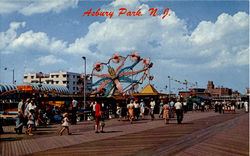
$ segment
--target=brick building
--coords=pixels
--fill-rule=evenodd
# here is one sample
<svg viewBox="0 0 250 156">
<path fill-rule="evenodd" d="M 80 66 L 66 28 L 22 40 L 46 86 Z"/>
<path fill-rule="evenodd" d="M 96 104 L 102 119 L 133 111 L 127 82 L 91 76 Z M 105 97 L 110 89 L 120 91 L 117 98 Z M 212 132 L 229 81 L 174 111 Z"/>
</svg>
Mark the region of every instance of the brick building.
<svg viewBox="0 0 250 156">
<path fill-rule="evenodd" d="M 189 91 L 180 91 L 179 94 L 181 97 L 185 99 L 186 98 L 196 96 L 200 96 L 208 98 L 220 97 L 224 97 L 231 96 L 233 95 L 232 89 L 227 88 L 223 87 L 219 87 L 215 88 L 213 82 L 214 81 L 208 81 L 207 88 L 190 88 Z M 237 91 L 234 91 L 234 95 L 238 95 L 241 94 Z"/>
<path fill-rule="evenodd" d="M 227 96 L 231 96 L 232 94 L 232 89 L 226 88 L 222 86 L 220 87 L 215 88 L 213 82 L 214 81 L 208 81 L 207 87 L 208 88 L 204 91 L 211 94 L 211 97 L 216 97 Z"/>
</svg>

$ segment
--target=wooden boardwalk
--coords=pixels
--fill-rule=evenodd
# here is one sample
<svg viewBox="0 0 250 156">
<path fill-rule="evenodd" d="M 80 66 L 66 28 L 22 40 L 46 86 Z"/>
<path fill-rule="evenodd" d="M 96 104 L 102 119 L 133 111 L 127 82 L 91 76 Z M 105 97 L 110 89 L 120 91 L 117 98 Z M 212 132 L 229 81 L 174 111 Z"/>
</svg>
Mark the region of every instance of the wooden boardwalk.
<svg viewBox="0 0 250 156">
<path fill-rule="evenodd" d="M 209 138 L 189 148 L 188 148 L 181 152 L 176 155 L 180 156 L 185 156 L 192 155 L 196 156 L 203 155 L 226 155 L 231 156 L 236 155 L 234 156 L 241 155 L 249 155 L 249 116 L 245 115 L 239 120 L 235 120 L 231 121 L 234 122 L 238 121 L 237 123 L 224 129 L 224 130 Z M 228 123 L 229 126 L 232 123 Z"/>
<path fill-rule="evenodd" d="M 238 126 L 237 123 L 242 121 L 246 132 L 248 125 L 248 114 L 241 116 L 238 114 L 225 114 L 212 117 L 204 118 L 190 121 L 185 123 L 181 125 L 175 124 L 170 124 L 166 126 L 152 129 L 141 132 L 130 134 L 120 136 L 91 142 L 87 144 L 82 144 L 69 147 L 56 149 L 35 154 L 38 155 L 72 155 L 70 154 L 77 155 L 174 155 L 180 152 L 204 141 L 211 138 L 218 133 L 227 129 L 233 126 Z M 239 154 L 248 155 L 248 146 L 244 146 L 244 148 L 239 148 L 235 147 L 234 151 L 240 150 Z M 249 140 L 249 139 L 239 140 L 244 141 L 245 145 Z M 249 133 L 244 133 L 246 139 Z M 214 153 L 214 155 L 221 155 L 221 153 L 217 152 L 219 153 Z M 196 149 L 197 155 L 200 155 L 198 151 Z M 231 154 L 238 154 L 236 152 Z M 179 154 L 182 155 L 183 153 Z"/>
<path fill-rule="evenodd" d="M 39 135 L 15 141 L 4 141 L 0 143 L 1 155 L 25 155 L 29 154 L 40 155 L 171 155 L 175 154 L 184 155 L 190 155 L 190 152 L 195 151 L 197 152 L 199 148 L 203 150 L 204 144 L 208 151 L 204 150 L 203 155 L 208 155 L 209 148 L 212 148 L 212 144 L 208 145 L 210 140 L 219 137 L 225 136 L 224 131 L 231 129 L 233 134 L 231 140 L 235 137 L 238 141 L 242 141 L 244 146 L 239 148 L 235 147 L 233 151 L 227 153 L 246 155 L 248 155 L 249 146 L 248 129 L 248 115 L 241 112 L 236 114 L 220 114 L 212 112 L 195 112 L 191 113 L 185 114 L 183 124 L 180 125 L 176 124 L 176 120 L 171 121 L 169 125 L 165 125 L 162 120 L 154 120 L 156 121 L 144 120 L 138 121 L 131 125 L 129 122 L 119 122 L 116 120 L 111 120 L 106 122 L 107 127 L 105 129 L 106 133 L 95 134 L 93 130 L 93 123 L 84 122 L 70 127 L 73 133 L 71 136 L 57 136 L 56 133 L 55 127 L 52 127 L 54 133 L 51 134 Z M 235 127 L 241 127 L 242 132 L 235 134 L 237 130 Z M 219 152 L 213 155 L 222 155 Z M 219 149 L 213 148 L 215 152 Z M 225 149 L 228 147 L 224 147 L 220 149 Z M 218 148 L 222 145 L 218 144 Z"/>
</svg>

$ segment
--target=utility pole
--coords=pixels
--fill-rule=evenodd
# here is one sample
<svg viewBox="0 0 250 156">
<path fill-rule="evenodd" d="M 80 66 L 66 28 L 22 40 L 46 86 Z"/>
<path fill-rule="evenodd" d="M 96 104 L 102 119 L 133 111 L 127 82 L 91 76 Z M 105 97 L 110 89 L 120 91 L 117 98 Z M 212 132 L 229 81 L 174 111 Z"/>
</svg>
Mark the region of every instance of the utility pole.
<svg viewBox="0 0 250 156">
<path fill-rule="evenodd" d="M 169 98 L 171 95 L 171 78 L 172 77 L 168 76 L 169 80 Z"/>
<path fill-rule="evenodd" d="M 86 57 L 84 56 L 82 57 L 84 61 L 84 111 L 85 111 L 86 107 Z M 86 116 L 85 112 L 84 113 L 84 120 L 86 120 Z"/>
</svg>

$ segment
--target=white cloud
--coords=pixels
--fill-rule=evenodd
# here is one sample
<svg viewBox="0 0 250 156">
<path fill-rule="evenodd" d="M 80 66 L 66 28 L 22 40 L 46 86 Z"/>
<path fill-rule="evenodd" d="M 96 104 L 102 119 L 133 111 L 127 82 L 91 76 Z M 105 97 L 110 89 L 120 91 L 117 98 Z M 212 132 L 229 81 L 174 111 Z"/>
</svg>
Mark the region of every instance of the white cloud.
<svg viewBox="0 0 250 156">
<path fill-rule="evenodd" d="M 35 60 L 42 66 L 45 65 L 58 64 L 65 63 L 65 61 L 64 60 L 53 55 L 49 55 L 47 56 L 43 56 Z"/>
<path fill-rule="evenodd" d="M 3 0 L 1 1 L 0 2 L 0 14 L 6 14 L 14 12 L 19 10 L 25 6 L 26 4 L 27 6 L 27 2 L 23 1 L 23 2 L 18 1 L 20 2 L 8 0 Z"/>
<path fill-rule="evenodd" d="M 232 16 L 224 13 L 219 16 L 216 22 L 206 21 L 201 21 L 199 25 L 191 32 L 188 32 L 185 21 L 177 17 L 173 11 L 171 11 L 169 16 L 164 19 L 160 18 L 163 16 L 154 17 L 134 18 L 125 18 L 115 17 L 107 20 L 101 23 L 99 22 L 92 23 L 89 27 L 89 32 L 83 37 L 77 38 L 75 42 L 71 44 L 66 51 L 70 53 L 102 53 L 110 56 L 114 53 L 127 53 L 136 50 L 143 53 L 145 55 L 151 55 L 154 59 L 171 60 L 171 58 L 176 58 L 171 64 L 175 63 L 177 68 L 178 66 L 190 68 L 188 67 L 195 65 L 200 68 L 217 68 L 221 66 L 240 66 L 248 64 L 248 55 L 247 50 L 249 47 L 248 30 L 249 15 L 244 12 L 239 12 Z M 117 5 L 123 3 L 119 1 L 116 1 Z M 95 46 L 94 50 L 90 47 Z"/>
<path fill-rule="evenodd" d="M 0 50 L 3 50 L 9 43 L 13 42 L 13 39 L 14 41 L 17 35 L 16 30 L 21 27 L 25 27 L 26 23 L 24 22 L 11 22 L 9 28 L 6 32 L 0 32 Z"/>
<path fill-rule="evenodd" d="M 201 50 L 197 52 L 200 57 L 206 56 L 210 56 L 211 62 L 211 67 L 215 67 L 231 65 L 240 66 L 249 64 L 248 58 L 249 54 L 248 55 L 249 43 L 249 39 L 247 34 L 249 34 L 249 15 L 243 12 L 239 12 L 232 16 L 224 13 L 220 15 L 215 23 L 204 21 L 202 21 L 192 33 L 190 37 L 190 41 L 194 49 Z"/>
<path fill-rule="evenodd" d="M 135 7 L 139 5 L 139 1 L 137 0 L 116 0 L 114 1 L 110 4 L 111 6 L 116 8 L 120 7 L 131 8 Z"/>
<path fill-rule="evenodd" d="M 188 32 L 185 21 L 177 17 L 172 10 L 171 15 L 165 19 L 158 17 L 147 17 L 142 19 L 138 18 L 122 18 L 116 17 L 108 19 L 103 22 L 94 22 L 88 27 L 89 31 L 84 37 L 78 38 L 73 43 L 69 44 L 64 41 L 49 37 L 45 32 L 34 32 L 31 30 L 25 32 L 17 36 L 16 29 L 26 26 L 26 22 L 12 22 L 9 29 L 5 32 L 0 32 L 0 47 L 2 53 L 29 51 L 69 55 L 73 54 L 74 57 L 85 56 L 93 62 L 95 60 L 101 60 L 106 59 L 114 53 L 126 54 L 136 50 L 153 59 L 172 60 L 170 65 L 177 67 L 188 67 L 195 65 L 200 68 L 214 68 L 230 66 L 242 66 L 248 64 L 248 48 L 249 50 L 248 40 L 248 13 L 240 12 L 232 16 L 227 14 L 221 14 L 218 18 L 216 22 L 202 21 L 192 32 Z"/>
<path fill-rule="evenodd" d="M 220 15 L 215 23 L 213 23 L 209 21 L 202 21 L 193 32 L 191 36 L 191 40 L 195 43 L 198 44 L 206 44 L 212 42 L 216 42 L 228 36 L 226 35 L 234 35 L 234 33 L 237 33 L 248 30 L 248 25 L 249 21 L 248 18 L 249 18 L 248 14 L 247 14 L 243 12 L 239 12 L 233 16 L 231 16 L 227 14 L 224 13 Z"/>
<path fill-rule="evenodd" d="M 244 73 L 249 61 L 249 15 L 244 12 L 239 12 L 234 15 L 222 13 L 215 22 L 207 21 L 201 21 L 193 31 L 187 29 L 187 23 L 176 15 L 174 11 L 170 11 L 171 16 L 169 16 L 162 20 L 161 16 L 155 17 L 148 16 L 138 17 L 119 17 L 115 16 L 111 19 L 107 19 L 103 22 L 95 22 L 89 25 L 87 34 L 78 38 L 72 43 L 57 39 L 50 36 L 44 32 L 40 32 L 29 30 L 21 33 L 16 30 L 26 26 L 26 22 L 12 22 L 8 30 L 4 32 L 0 32 L 0 52 L 14 56 L 15 53 L 22 55 L 26 55 L 26 60 L 34 60 L 39 63 L 28 62 L 28 66 L 32 66 L 32 69 L 43 69 L 49 72 L 52 66 L 53 70 L 62 69 L 68 69 L 71 71 L 82 72 L 83 64 L 82 56 L 87 56 L 87 69 L 90 73 L 93 62 L 105 61 L 112 56 L 113 53 L 119 53 L 125 55 L 136 50 L 144 57 L 150 57 L 154 64 L 151 74 L 155 75 L 155 82 L 162 81 L 162 78 L 172 74 L 178 75 L 179 77 L 187 79 L 190 77 L 200 79 L 201 74 L 205 80 L 208 75 L 211 79 L 219 73 L 209 75 L 211 71 L 217 71 L 226 73 L 224 69 L 236 69 L 241 71 L 238 73 Z M 123 5 L 129 8 L 143 8 L 143 10 L 148 10 L 149 6 L 145 4 L 140 4 L 140 1 L 135 0 L 129 1 L 122 1 L 118 0 L 107 6 L 117 8 Z M 20 8 L 26 15 L 38 13 L 31 9 L 29 11 L 21 8 L 28 8 L 28 5 Z M 62 11 L 53 9 L 48 7 L 48 9 L 41 9 L 41 12 L 47 12 L 51 11 L 55 12 Z M 41 7 L 36 5 L 29 5 L 30 8 Z M 199 74 L 192 77 L 193 73 Z M 24 58 L 20 58 L 20 63 Z M 44 3 L 41 8 L 46 6 Z"/>
<path fill-rule="evenodd" d="M 61 40 L 57 40 L 54 38 L 50 38 L 46 33 L 42 32 L 34 32 L 31 30 L 21 33 L 18 37 L 16 30 L 21 27 L 25 27 L 26 23 L 24 22 L 12 22 L 10 25 L 9 29 L 5 32 L 0 32 L 0 47 L 1 53 L 11 53 L 18 52 L 31 51 L 35 51 L 55 53 L 59 53 L 65 50 L 67 45 L 67 43 Z"/>
<path fill-rule="evenodd" d="M 57 13 L 58 13 L 69 8 L 76 8 L 78 4 L 78 0 L 44 0 L 36 0 L 27 1 L 23 0 L 23 1 L 4 0 L 2 1 L 0 1 L 0 14 L 5 14 L 14 12 L 18 12 L 24 15 L 28 16 L 33 14 L 46 13 L 51 11 Z"/>
</svg>

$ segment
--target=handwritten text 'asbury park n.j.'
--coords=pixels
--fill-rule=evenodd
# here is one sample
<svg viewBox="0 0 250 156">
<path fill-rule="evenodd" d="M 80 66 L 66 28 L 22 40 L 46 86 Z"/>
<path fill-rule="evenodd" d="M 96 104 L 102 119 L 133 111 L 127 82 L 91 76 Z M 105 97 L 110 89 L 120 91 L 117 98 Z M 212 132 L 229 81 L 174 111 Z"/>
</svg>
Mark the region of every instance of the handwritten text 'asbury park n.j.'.
<svg viewBox="0 0 250 156">
<path fill-rule="evenodd" d="M 111 19 L 114 15 L 114 11 L 101 11 L 100 7 L 97 11 L 93 11 L 92 8 L 83 13 L 82 17 L 87 16 L 102 16 L 106 17 L 105 16 L 110 18 Z M 136 11 L 130 11 L 125 8 L 120 8 L 119 11 L 118 16 L 142 16 L 145 14 L 142 14 L 141 9 L 139 9 Z M 150 8 L 149 10 L 148 8 L 149 16 L 153 16 L 154 17 L 159 16 L 157 12 L 158 12 L 158 9 L 156 8 Z M 163 13 L 162 19 L 163 19 L 167 16 L 170 16 L 169 10 L 171 9 L 167 8 L 166 8 Z"/>
</svg>

